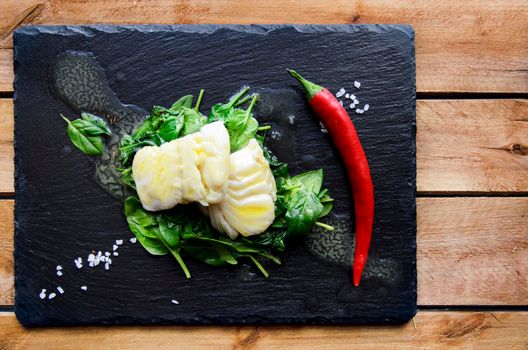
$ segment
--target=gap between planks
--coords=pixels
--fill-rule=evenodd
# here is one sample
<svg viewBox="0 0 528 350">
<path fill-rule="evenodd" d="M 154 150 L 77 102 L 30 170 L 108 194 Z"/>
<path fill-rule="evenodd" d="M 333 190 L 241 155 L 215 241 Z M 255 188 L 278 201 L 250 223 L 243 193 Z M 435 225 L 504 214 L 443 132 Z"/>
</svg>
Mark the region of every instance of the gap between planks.
<svg viewBox="0 0 528 350">
<path fill-rule="evenodd" d="M 216 348 L 240 350 L 245 349 L 315 349 L 319 350 L 332 349 L 368 349 L 391 350 L 397 348 L 458 349 L 462 348 L 483 349 L 526 349 L 528 345 L 528 338 L 522 330 L 528 328 L 528 312 L 445 312 L 421 311 L 409 322 L 403 325 L 355 326 L 351 327 L 339 326 L 247 326 L 239 327 L 201 326 L 188 327 L 182 326 L 118 326 L 114 327 L 92 326 L 86 327 L 24 328 L 18 322 L 13 313 L 0 313 L 0 347 L 7 350 L 23 348 L 62 349 L 100 348 L 101 344 L 110 349 L 124 349 L 132 345 L 136 348 L 174 349 L 175 345 L 187 349 L 207 349 Z"/>
<path fill-rule="evenodd" d="M 528 194 L 528 176 L 519 176 L 528 172 L 528 99 L 510 99 L 506 100 L 417 100 L 417 187 L 418 195 L 524 195 Z M 13 103 L 11 99 L 0 99 L 0 194 L 8 195 L 13 193 Z"/>
<path fill-rule="evenodd" d="M 267 1 L 250 0 L 242 2 L 222 1 L 208 1 L 166 0 L 155 2 L 120 0 L 111 1 L 97 0 L 86 2 L 27 0 L 3 0 L 0 6 L 0 72 L 0 89 L 12 89 L 12 32 L 17 26 L 32 24 L 133 24 L 156 23 L 164 24 L 231 23 L 247 24 L 256 23 L 319 23 L 323 24 L 340 23 L 400 23 L 413 25 L 416 35 L 417 91 L 422 92 L 517 92 L 526 93 L 528 89 L 528 33 L 526 26 L 528 19 L 528 0 L 506 1 L 428 1 L 416 2 L 411 6 L 405 1 L 384 0 L 372 1 L 346 0 L 322 1 L 318 0 L 294 1 L 271 0 Z"/>
<path fill-rule="evenodd" d="M 528 198 L 418 198 L 417 203 L 417 258 L 418 280 L 418 305 L 434 305 L 527 305 L 528 295 L 528 285 L 525 280 L 528 273 Z M 6 218 L 0 224 L 0 305 L 13 305 L 13 200 L 1 200 L 0 205 L 0 217 Z"/>
</svg>

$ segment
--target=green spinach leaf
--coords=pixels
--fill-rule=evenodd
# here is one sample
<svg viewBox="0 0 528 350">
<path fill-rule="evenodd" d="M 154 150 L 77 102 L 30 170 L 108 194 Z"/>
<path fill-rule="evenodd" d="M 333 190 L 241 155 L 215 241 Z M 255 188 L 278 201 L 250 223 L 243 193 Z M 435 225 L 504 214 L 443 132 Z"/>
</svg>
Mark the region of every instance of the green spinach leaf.
<svg viewBox="0 0 528 350">
<path fill-rule="evenodd" d="M 104 147 L 103 140 L 101 135 L 110 132 L 107 127 L 102 129 L 100 122 L 105 123 L 101 120 L 96 124 L 91 120 L 93 116 L 86 119 L 78 119 L 71 121 L 62 115 L 61 116 L 68 123 L 67 134 L 74 146 L 84 153 L 91 156 L 100 155 L 103 153 Z"/>
</svg>

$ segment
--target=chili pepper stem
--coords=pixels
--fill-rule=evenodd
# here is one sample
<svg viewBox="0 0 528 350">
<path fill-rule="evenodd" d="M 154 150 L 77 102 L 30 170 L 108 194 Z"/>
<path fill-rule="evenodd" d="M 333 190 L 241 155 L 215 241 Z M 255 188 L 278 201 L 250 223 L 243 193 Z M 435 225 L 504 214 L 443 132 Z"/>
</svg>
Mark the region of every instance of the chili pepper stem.
<svg viewBox="0 0 528 350">
<path fill-rule="evenodd" d="M 266 125 L 264 126 L 258 127 L 257 131 L 258 130 L 259 131 L 263 131 L 271 129 L 271 126 L 270 125 Z"/>
<path fill-rule="evenodd" d="M 305 92 L 309 100 L 313 98 L 317 93 L 323 90 L 323 87 L 313 83 L 307 80 L 294 70 L 290 69 L 287 69 L 288 73 L 302 84 L 305 90 Z"/>
</svg>

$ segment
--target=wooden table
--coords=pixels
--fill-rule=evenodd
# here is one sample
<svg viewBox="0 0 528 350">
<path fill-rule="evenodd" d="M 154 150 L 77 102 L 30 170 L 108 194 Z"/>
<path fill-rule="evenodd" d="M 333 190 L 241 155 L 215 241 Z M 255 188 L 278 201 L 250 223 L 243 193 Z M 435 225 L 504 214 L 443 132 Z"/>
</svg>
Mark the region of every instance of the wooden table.
<svg viewBox="0 0 528 350">
<path fill-rule="evenodd" d="M 226 348 L 239 349 L 290 348 L 313 349 L 359 348 L 364 349 L 425 348 L 528 349 L 528 0 L 495 1 L 311 0 L 307 1 L 261 0 L 235 2 L 219 0 L 163 0 L 159 1 L 105 0 L 2 0 L 0 9 L 0 349 L 38 348 L 43 349 L 106 348 L 207 349 Z M 109 327 L 25 329 L 16 322 L 13 312 L 13 69 L 11 32 L 21 24 L 78 24 L 83 23 L 411 23 L 416 31 L 417 80 L 418 253 L 418 313 L 412 322 L 401 326 L 342 327 L 311 326 L 289 327 Z"/>
</svg>

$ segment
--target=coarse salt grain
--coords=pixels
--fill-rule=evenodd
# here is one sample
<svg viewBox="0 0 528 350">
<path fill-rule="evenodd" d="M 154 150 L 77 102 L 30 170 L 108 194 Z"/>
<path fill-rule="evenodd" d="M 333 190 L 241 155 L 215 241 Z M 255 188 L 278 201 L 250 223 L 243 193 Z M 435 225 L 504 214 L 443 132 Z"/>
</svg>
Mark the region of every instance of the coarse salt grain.
<svg viewBox="0 0 528 350">
<path fill-rule="evenodd" d="M 113 246 L 113 251 L 115 251 L 119 248 L 118 247 L 115 243 Z"/>
<path fill-rule="evenodd" d="M 355 98 L 353 102 L 355 102 L 353 103 L 357 105 L 358 103 L 359 105 L 359 101 L 356 99 Z"/>
<path fill-rule="evenodd" d="M 345 95 L 345 98 L 349 98 L 350 96 L 347 92 Z"/>
<path fill-rule="evenodd" d="M 113 252 L 113 254 L 114 256 L 118 256 L 119 253 L 117 252 Z"/>
<path fill-rule="evenodd" d="M 105 252 L 105 256 L 108 256 L 106 257 L 110 256 L 110 252 L 106 251 L 108 252 Z"/>
<path fill-rule="evenodd" d="M 289 115 L 288 118 L 289 124 L 293 125 L 295 121 L 295 116 L 291 115 Z"/>
<path fill-rule="evenodd" d="M 63 288 L 59 286 L 58 285 L 57 289 L 60 294 L 63 294 L 64 292 Z"/>
<path fill-rule="evenodd" d="M 346 91 L 345 90 L 344 88 L 341 88 L 336 94 L 335 96 L 339 98 L 340 97 L 344 95 Z"/>
<path fill-rule="evenodd" d="M 61 265 L 57 265 L 56 268 L 57 272 L 58 271 L 63 269 Z"/>
<path fill-rule="evenodd" d="M 354 111 L 359 114 L 360 113 L 360 109 L 359 108 Z"/>
<path fill-rule="evenodd" d="M 105 270 L 109 270 L 109 265 L 111 265 L 107 262 L 106 264 L 105 262 Z"/>
<path fill-rule="evenodd" d="M 81 286 L 81 288 L 80 286 L 81 290 L 87 291 L 87 286 Z"/>
<path fill-rule="evenodd" d="M 370 104 L 365 104 L 363 109 L 364 111 L 368 111 L 370 106 L 368 105 Z"/>
<path fill-rule="evenodd" d="M 355 104 L 353 103 L 348 106 L 352 109 L 355 107 Z"/>
<path fill-rule="evenodd" d="M 62 271 L 58 270 L 57 272 L 57 276 L 62 276 L 63 275 Z"/>
<path fill-rule="evenodd" d="M 137 242 L 137 238 L 135 237 L 131 238 L 130 239 L 131 244 L 132 243 L 136 243 Z"/>
<path fill-rule="evenodd" d="M 171 300 L 172 303 L 177 305 L 180 303 L 176 300 L 175 299 Z"/>
<path fill-rule="evenodd" d="M 338 101 L 341 106 L 343 106 L 343 101 L 339 100 L 341 101 Z"/>
<path fill-rule="evenodd" d="M 48 298 L 51 299 L 53 299 L 56 295 L 56 293 L 50 293 Z"/>
<path fill-rule="evenodd" d="M 354 86 L 359 89 L 361 85 L 362 84 L 358 81 L 354 81 Z"/>
<path fill-rule="evenodd" d="M 326 128 L 321 128 L 320 131 L 325 134 L 329 132 L 328 131 Z"/>
<path fill-rule="evenodd" d="M 46 297 L 46 289 L 42 289 L 41 294 L 40 292 L 39 296 L 41 299 L 45 299 Z"/>
<path fill-rule="evenodd" d="M 356 96 L 354 94 L 350 94 L 350 97 L 348 97 L 352 100 L 356 100 Z"/>
<path fill-rule="evenodd" d="M 120 240 L 116 240 L 115 243 L 118 245 L 122 245 L 123 244 L 123 240 L 121 238 Z"/>
</svg>

